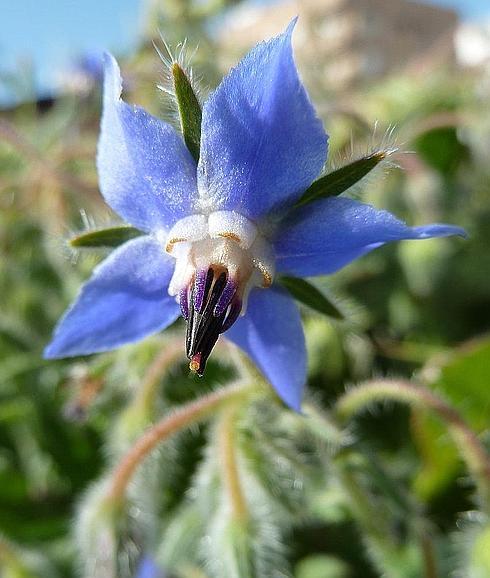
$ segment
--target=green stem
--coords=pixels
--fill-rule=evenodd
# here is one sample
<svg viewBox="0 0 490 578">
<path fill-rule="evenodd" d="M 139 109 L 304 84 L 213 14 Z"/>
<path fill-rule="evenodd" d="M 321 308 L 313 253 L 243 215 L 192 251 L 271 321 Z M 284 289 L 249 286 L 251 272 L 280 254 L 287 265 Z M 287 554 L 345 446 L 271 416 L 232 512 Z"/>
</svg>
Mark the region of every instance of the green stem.
<svg viewBox="0 0 490 578">
<path fill-rule="evenodd" d="M 337 401 L 336 408 L 337 415 L 343 420 L 347 420 L 366 406 L 375 401 L 390 399 L 408 404 L 415 407 L 428 408 L 435 412 L 446 425 L 460 451 L 461 456 L 475 480 L 484 511 L 490 514 L 490 456 L 476 434 L 457 411 L 445 401 L 431 391 L 427 389 L 402 380 L 378 380 L 369 382 L 348 391 Z"/>
<path fill-rule="evenodd" d="M 436 562 L 431 539 L 425 522 L 417 511 L 417 507 L 401 492 L 397 486 L 373 460 L 371 456 L 367 457 L 362 453 L 349 448 L 352 441 L 333 416 L 311 403 L 306 403 L 304 409 L 310 431 L 336 449 L 335 457 L 331 464 L 337 475 L 343 490 L 346 494 L 354 517 L 366 534 L 372 558 L 381 571 L 392 577 L 396 576 L 396 569 L 404 566 L 405 561 L 403 549 L 397 542 L 391 539 L 392 527 L 389 514 L 396 507 L 399 516 L 412 519 L 414 511 L 416 517 L 411 526 L 419 539 L 421 554 L 421 563 L 424 569 L 424 578 L 437 578 Z M 360 472 L 366 472 L 383 494 L 389 496 L 393 504 L 390 508 L 384 508 L 366 490 L 358 477 Z"/>
<path fill-rule="evenodd" d="M 128 485 L 136 469 L 149 453 L 159 444 L 186 427 L 203 419 L 214 412 L 224 403 L 246 397 L 254 388 L 250 385 L 241 384 L 220 389 L 197 400 L 182 406 L 170 415 L 165 417 L 145 432 L 136 442 L 119 463 L 113 473 L 108 498 L 114 503 L 119 503 L 124 499 Z"/>
<path fill-rule="evenodd" d="M 229 497 L 230 502 L 234 519 L 241 522 L 246 521 L 248 517 L 248 509 L 241 482 L 238 462 L 237 457 L 237 431 L 236 427 L 237 417 L 239 407 L 237 403 L 233 403 L 224 408 L 221 413 L 221 417 L 218 429 L 218 444 L 223 483 Z"/>
<path fill-rule="evenodd" d="M 160 354 L 156 357 L 147 370 L 143 378 L 137 394 L 132 404 L 142 408 L 147 412 L 151 410 L 154 406 L 155 398 L 157 394 L 157 389 L 162 376 L 177 357 L 180 357 L 182 352 L 182 344 L 176 340 L 165 345 Z"/>
</svg>

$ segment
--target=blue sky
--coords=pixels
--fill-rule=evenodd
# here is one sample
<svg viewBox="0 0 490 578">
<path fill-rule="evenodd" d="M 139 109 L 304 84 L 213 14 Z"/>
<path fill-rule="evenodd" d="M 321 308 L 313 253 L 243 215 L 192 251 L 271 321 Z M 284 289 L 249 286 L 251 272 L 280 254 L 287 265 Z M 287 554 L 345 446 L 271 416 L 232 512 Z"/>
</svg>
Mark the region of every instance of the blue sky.
<svg viewBox="0 0 490 578">
<path fill-rule="evenodd" d="M 108 49 L 117 53 L 129 51 L 137 43 L 138 35 L 142 25 L 142 12 L 145 4 L 144 0 L 4 0 L 2 4 L 0 26 L 0 73 L 15 72 L 30 60 L 34 65 L 37 89 L 41 91 L 49 91 L 60 71 L 67 68 L 76 55 L 91 50 Z M 451 7 L 457 10 L 464 18 L 477 18 L 483 15 L 490 17 L 490 0 L 429 0 L 435 4 Z M 12 91 L 0 80 L 0 103 L 12 98 Z"/>
<path fill-rule="evenodd" d="M 25 62 L 31 59 L 36 72 L 37 88 L 47 90 L 54 82 L 61 70 L 66 69 L 76 56 L 88 51 L 108 49 L 118 53 L 130 50 L 136 43 L 142 22 L 141 15 L 144 2 L 140 0 L 3 0 L 1 4 L 0 31 L 0 73 L 7 71 L 14 71 L 26 66 Z M 9 91 L 0 79 L 0 100 L 5 100 Z"/>
</svg>

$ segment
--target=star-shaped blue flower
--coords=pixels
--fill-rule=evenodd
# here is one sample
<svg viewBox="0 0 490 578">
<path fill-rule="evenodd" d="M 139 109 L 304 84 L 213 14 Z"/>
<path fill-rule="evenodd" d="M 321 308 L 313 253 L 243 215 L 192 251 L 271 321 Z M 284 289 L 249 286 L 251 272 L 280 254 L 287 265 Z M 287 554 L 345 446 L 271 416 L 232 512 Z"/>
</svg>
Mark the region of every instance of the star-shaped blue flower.
<svg viewBox="0 0 490 578">
<path fill-rule="evenodd" d="M 273 282 L 278 273 L 302 277 L 333 273 L 353 260 L 390 241 L 465 234 L 461 228 L 440 224 L 411 228 L 387 212 L 348 198 L 332 197 L 289 210 L 322 170 L 327 154 L 327 136 L 300 81 L 293 60 L 291 41 L 294 20 L 282 35 L 256 46 L 225 78 L 203 106 L 200 159 L 197 165 L 180 136 L 170 125 L 121 100 L 121 76 L 115 59 L 105 56 L 104 106 L 98 154 L 99 185 L 108 204 L 126 221 L 147 234 L 123 244 L 95 269 L 92 276 L 59 324 L 45 354 L 48 359 L 107 351 L 169 327 L 181 312 L 187 320 L 187 352 L 192 369 L 202 374 L 208 357 L 221 332 L 251 357 L 287 405 L 299 410 L 306 377 L 306 350 L 299 310 L 290 295 Z"/>
</svg>

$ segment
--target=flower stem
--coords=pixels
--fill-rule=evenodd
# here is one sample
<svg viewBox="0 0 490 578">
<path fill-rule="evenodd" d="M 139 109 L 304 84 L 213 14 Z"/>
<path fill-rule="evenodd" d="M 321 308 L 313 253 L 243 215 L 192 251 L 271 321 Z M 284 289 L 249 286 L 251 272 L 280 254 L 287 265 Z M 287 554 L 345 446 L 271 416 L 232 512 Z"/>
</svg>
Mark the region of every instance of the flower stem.
<svg viewBox="0 0 490 578">
<path fill-rule="evenodd" d="M 181 343 L 174 339 L 174 340 L 166 345 L 148 368 L 143 378 L 137 394 L 133 402 L 134 405 L 142 406 L 146 411 L 154 407 L 154 403 L 158 385 L 161 377 L 176 358 L 181 356 L 182 347 Z"/>
<path fill-rule="evenodd" d="M 222 410 L 220 422 L 218 428 L 218 438 L 220 461 L 223 481 L 230 500 L 233 516 L 238 521 L 245 521 L 248 516 L 248 510 L 240 479 L 237 457 L 236 445 L 237 437 L 236 425 L 238 409 L 238 403 L 228 405 L 228 406 Z"/>
<path fill-rule="evenodd" d="M 336 448 L 330 467 L 339 480 L 342 488 L 346 495 L 354 517 L 365 532 L 371 558 L 380 571 L 393 578 L 400 575 L 397 569 L 402 569 L 406 562 L 406 553 L 401 545 L 392 538 L 392 520 L 390 515 L 394 512 L 393 505 L 397 506 L 398 515 L 408 519 L 415 518 L 411 526 L 420 545 L 421 570 L 423 566 L 424 578 L 437 578 L 437 570 L 432 541 L 427 526 L 419 513 L 416 503 L 412 504 L 394 482 L 373 461 L 371 456 L 367 456 L 352 447 L 353 441 L 333 415 L 308 402 L 303 408 L 308 419 L 307 423 L 310 431 L 324 441 Z M 391 507 L 385 508 L 372 496 L 359 476 L 360 472 L 369 473 L 376 486 L 385 496 L 389 496 L 393 503 Z M 371 465 L 371 469 L 366 469 L 366 465 Z"/>
<path fill-rule="evenodd" d="M 197 400 L 182 406 L 170 415 L 165 417 L 145 432 L 136 442 L 119 463 L 113 473 L 108 496 L 109 500 L 118 503 L 124 499 L 128 485 L 136 469 L 144 459 L 160 442 L 164 441 L 180 430 L 204 418 L 215 410 L 222 404 L 231 400 L 236 400 L 246 395 L 252 390 L 252 386 L 240 384 L 226 387 L 204 396 Z"/>
<path fill-rule="evenodd" d="M 425 408 L 429 408 L 437 414 L 442 421 L 446 423 L 451 434 L 460 451 L 462 458 L 466 463 L 470 473 L 474 476 L 482 504 L 486 512 L 490 514 L 490 456 L 475 433 L 456 410 L 432 391 L 405 381 L 391 380 L 376 380 L 351 389 L 338 400 L 336 406 L 336 413 L 346 421 L 368 404 L 378 400 L 392 399 L 414 406 Z"/>
</svg>

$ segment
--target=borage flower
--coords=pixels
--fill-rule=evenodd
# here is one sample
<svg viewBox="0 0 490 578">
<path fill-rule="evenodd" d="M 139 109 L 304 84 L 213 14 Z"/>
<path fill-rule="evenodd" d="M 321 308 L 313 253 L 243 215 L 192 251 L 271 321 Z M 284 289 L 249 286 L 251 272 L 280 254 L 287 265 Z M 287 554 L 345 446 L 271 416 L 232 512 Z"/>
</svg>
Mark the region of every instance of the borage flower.
<svg viewBox="0 0 490 578">
<path fill-rule="evenodd" d="M 48 359 L 107 351 L 168 327 L 182 313 L 187 322 L 186 350 L 191 369 L 202 376 L 209 355 L 222 332 L 254 361 L 287 405 L 299 410 L 306 376 L 305 342 L 299 311 L 291 296 L 275 282 L 277 273 L 301 277 L 330 274 L 385 242 L 465 234 L 459 227 L 437 224 L 410 228 L 387 212 L 348 198 L 330 197 L 294 208 L 294 204 L 323 169 L 327 153 L 327 136 L 298 77 L 292 54 L 291 38 L 294 20 L 283 34 L 254 48 L 225 78 L 203 106 L 200 157 L 197 164 L 179 135 L 170 125 L 121 100 L 121 76 L 115 59 L 107 55 L 105 61 L 104 105 L 98 155 L 98 167 L 101 190 L 108 204 L 126 221 L 147 234 L 124 243 L 96 268 L 75 302 L 62 319 L 45 354 Z"/>
</svg>

